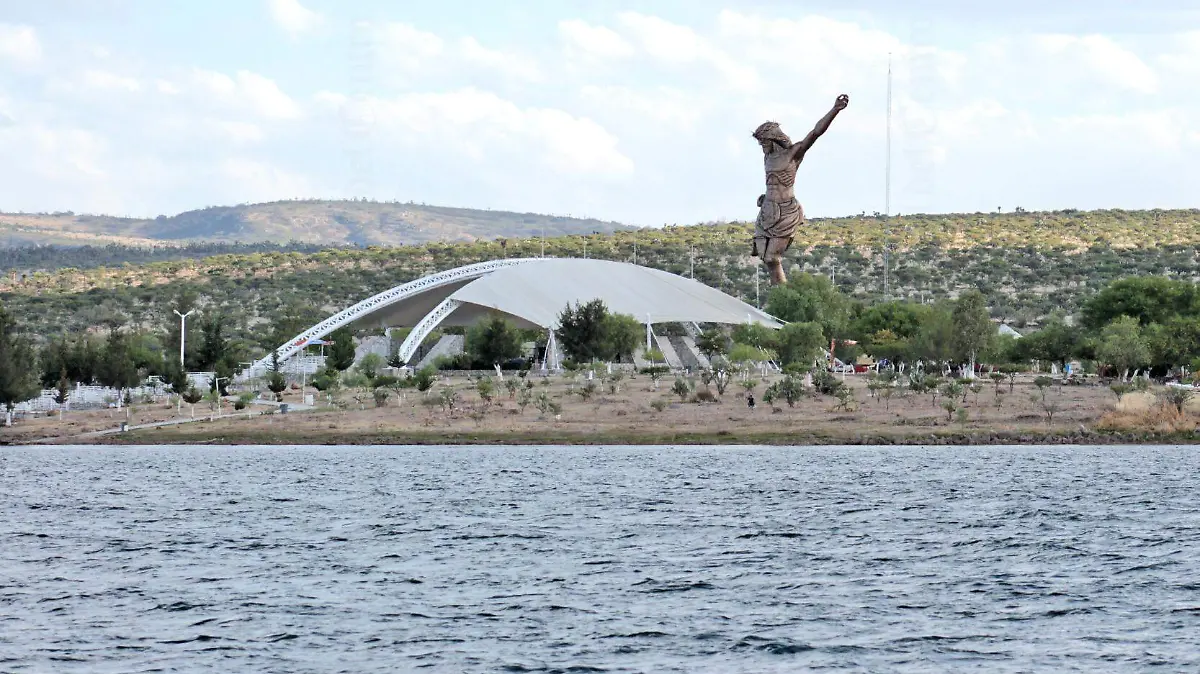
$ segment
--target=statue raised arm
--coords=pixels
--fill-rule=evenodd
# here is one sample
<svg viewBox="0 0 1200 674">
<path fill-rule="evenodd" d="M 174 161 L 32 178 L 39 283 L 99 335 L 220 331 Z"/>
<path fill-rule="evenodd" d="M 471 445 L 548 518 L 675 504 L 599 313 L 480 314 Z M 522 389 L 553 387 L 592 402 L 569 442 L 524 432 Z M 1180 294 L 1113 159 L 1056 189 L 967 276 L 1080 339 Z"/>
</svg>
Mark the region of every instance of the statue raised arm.
<svg viewBox="0 0 1200 674">
<path fill-rule="evenodd" d="M 796 228 L 804 219 L 803 209 L 795 199 L 794 186 L 797 170 L 807 151 L 828 129 L 839 112 L 848 106 L 849 97 L 844 94 L 838 97 L 830 111 L 820 119 L 809 134 L 799 142 L 793 143 L 776 122 L 767 122 L 759 126 L 753 135 L 763 149 L 766 178 L 766 192 L 758 198 L 759 209 L 753 241 L 752 255 L 761 258 L 770 271 L 772 286 L 787 282 L 782 265 L 782 255 L 791 244 Z"/>
</svg>

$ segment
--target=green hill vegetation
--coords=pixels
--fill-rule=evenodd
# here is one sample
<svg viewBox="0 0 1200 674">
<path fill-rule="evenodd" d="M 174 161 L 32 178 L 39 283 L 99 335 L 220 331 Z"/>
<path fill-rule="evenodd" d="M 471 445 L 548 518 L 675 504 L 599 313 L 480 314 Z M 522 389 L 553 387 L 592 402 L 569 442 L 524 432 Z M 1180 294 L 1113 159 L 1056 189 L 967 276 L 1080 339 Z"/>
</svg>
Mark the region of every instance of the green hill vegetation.
<svg viewBox="0 0 1200 674">
<path fill-rule="evenodd" d="M 629 261 L 694 278 L 764 308 L 790 324 L 777 332 L 746 326 L 704 333 L 701 347 L 734 363 L 771 357 L 796 373 L 820 366 L 822 347 L 832 340 L 853 340 L 836 354 L 847 361 L 863 353 L 901 363 L 929 363 L 936 372 L 946 363 L 984 362 L 1013 373 L 1039 363 L 1082 362 L 1086 371 L 1126 380 L 1138 370 L 1173 376 L 1200 369 L 1200 292 L 1197 283 L 1200 210 L 1135 212 L 1113 211 L 842 218 L 810 221 L 786 256 L 791 279 L 785 287 L 768 288 L 758 260 L 749 256 L 751 224 L 725 223 L 542 238 L 533 237 L 301 251 L 278 248 L 131 264 L 63 268 L 27 273 L 12 268 L 0 284 L 0 404 L 19 399 L 41 385 L 101 382 L 122 389 L 152 374 L 185 385 L 178 364 L 179 325 L 172 311 L 201 308 L 201 315 L 189 322 L 187 365 L 226 376 L 327 315 L 365 297 L 432 272 L 499 257 L 531 257 L 544 255 Z M 1020 341 L 997 336 L 996 321 L 1011 323 L 1027 334 Z M 883 247 L 890 251 L 889 292 L 883 292 Z M 352 354 L 352 337 L 343 331 L 333 341 Z M 910 390 L 924 390 L 923 378 L 908 376 Z M 950 387 L 945 397 L 955 400 L 964 391 Z M 491 352 L 469 342 L 471 353 Z M 109 249 L 116 260 L 122 248 Z"/>
<path fill-rule="evenodd" d="M 126 244 L 134 247 L 189 242 L 290 242 L 328 246 L 351 245 L 403 245 L 439 241 L 471 241 L 504 237 L 555 236 L 633 229 L 614 222 L 526 213 L 432 206 L 422 204 L 361 200 L 317 200 L 313 199 L 213 207 L 149 219 L 75 214 L 71 212 L 29 214 L 21 213 L 0 213 L 0 242 L 12 245 L 48 244 L 69 245 Z"/>
<path fill-rule="evenodd" d="M 807 224 L 786 256 L 790 274 L 805 271 L 830 276 L 839 290 L 855 300 L 868 303 L 883 299 L 883 245 L 890 231 L 890 297 L 928 303 L 975 288 L 984 294 L 992 317 L 1020 327 L 1037 324 L 1052 314 L 1070 315 L 1078 310 L 1082 301 L 1111 281 L 1125 276 L 1160 274 L 1189 279 L 1196 276 L 1200 210 L 1181 211 L 1113 211 L 989 214 L 815 219 Z M 132 264 L 122 262 L 146 249 L 105 247 L 110 264 L 50 269 L 45 259 L 34 273 L 10 267 L 0 282 L 0 299 L 40 334 L 83 331 L 105 325 L 158 326 L 171 315 L 172 304 L 182 295 L 194 295 L 202 306 L 227 307 L 238 330 L 247 333 L 289 311 L 319 318 L 374 293 L 439 270 L 493 258 L 542 255 L 542 240 L 537 235 L 468 242 L 436 242 L 406 246 L 375 246 L 303 251 L 281 248 Z M 749 253 L 750 224 L 722 223 L 546 238 L 544 254 L 624 260 L 688 276 L 752 303 L 765 301 L 765 276 Z"/>
</svg>

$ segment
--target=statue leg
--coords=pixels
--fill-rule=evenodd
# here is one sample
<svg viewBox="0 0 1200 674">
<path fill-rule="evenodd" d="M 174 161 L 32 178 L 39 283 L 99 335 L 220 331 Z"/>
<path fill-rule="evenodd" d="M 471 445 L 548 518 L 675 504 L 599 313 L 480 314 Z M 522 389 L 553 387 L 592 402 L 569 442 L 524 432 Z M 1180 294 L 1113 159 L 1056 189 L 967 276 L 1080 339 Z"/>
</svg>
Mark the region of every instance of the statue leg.
<svg viewBox="0 0 1200 674">
<path fill-rule="evenodd" d="M 786 284 L 787 280 L 783 267 L 783 254 L 790 245 L 790 239 L 784 238 L 772 238 L 765 240 L 765 252 L 762 257 L 770 275 L 770 284 L 773 286 Z"/>
</svg>

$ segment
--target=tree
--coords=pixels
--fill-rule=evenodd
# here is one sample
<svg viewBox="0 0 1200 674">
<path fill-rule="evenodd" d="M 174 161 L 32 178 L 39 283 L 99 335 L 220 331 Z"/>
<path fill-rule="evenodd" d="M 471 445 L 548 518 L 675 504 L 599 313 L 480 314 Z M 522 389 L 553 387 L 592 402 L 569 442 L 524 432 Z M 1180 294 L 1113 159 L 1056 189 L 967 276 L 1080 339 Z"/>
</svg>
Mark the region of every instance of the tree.
<svg viewBox="0 0 1200 674">
<path fill-rule="evenodd" d="M 472 326 L 467 332 L 465 342 L 466 350 L 478 366 L 490 367 L 518 357 L 522 354 L 522 341 L 520 332 L 512 323 L 499 314 L 493 314 Z"/>
<path fill-rule="evenodd" d="M 853 321 L 850 329 L 851 335 L 861 342 L 872 344 L 874 336 L 884 333 L 885 338 L 878 341 L 894 341 L 901 342 L 910 340 L 920 333 L 922 326 L 932 312 L 932 308 L 927 305 L 901 301 L 891 301 L 870 306 L 863 310 Z M 880 357 L 872 350 L 873 355 Z"/>
<path fill-rule="evenodd" d="M 768 296 L 766 311 L 782 320 L 789 322 L 811 322 L 821 324 L 825 341 L 841 336 L 848 326 L 851 313 L 850 301 L 824 276 L 802 273 L 788 279 L 786 284 L 772 288 Z"/>
<path fill-rule="evenodd" d="M 746 345 L 760 349 L 774 350 L 777 346 L 776 331 L 758 323 L 748 323 L 735 325 L 731 332 L 731 337 L 734 344 Z"/>
<path fill-rule="evenodd" d="M 635 317 L 624 314 L 608 314 L 603 323 L 604 341 L 603 356 L 604 360 L 618 361 L 631 358 L 642 341 L 644 327 Z"/>
<path fill-rule="evenodd" d="M 696 341 L 697 349 L 711 361 L 716 355 L 723 355 L 727 353 L 731 344 L 729 338 L 724 331 L 718 328 L 711 328 L 702 332 Z"/>
<path fill-rule="evenodd" d="M 125 389 L 138 385 L 139 380 L 138 371 L 131 357 L 128 336 L 119 329 L 114 328 L 110 332 L 104 348 L 97 374 L 97 379 L 101 385 L 117 389 L 119 395 L 123 395 Z"/>
<path fill-rule="evenodd" d="M 416 372 L 413 377 L 414 381 L 414 387 L 420 392 L 425 393 L 431 389 L 435 381 L 436 371 L 431 367 L 428 366 Z"/>
<path fill-rule="evenodd" d="M 1081 339 L 1077 330 L 1068 325 L 1060 319 L 1052 319 L 1038 331 L 1025 336 L 1019 341 L 1021 350 L 1027 358 L 1035 359 L 1057 364 L 1064 369 L 1067 362 L 1078 354 Z"/>
<path fill-rule="evenodd" d="M 4 307 L 0 305 L 0 403 L 6 407 L 6 425 L 11 425 L 11 414 L 16 404 L 32 399 L 40 392 L 37 366 L 34 348 L 30 340 L 17 332 L 17 326 Z"/>
<path fill-rule="evenodd" d="M 180 397 L 179 405 L 181 406 L 182 402 L 182 395 L 190 385 L 187 375 L 177 358 L 164 354 L 165 360 L 163 367 L 163 380 L 170 388 L 172 393 Z"/>
<path fill-rule="evenodd" d="M 951 314 L 953 333 L 953 357 L 958 361 L 975 363 L 979 353 L 985 349 L 997 331 L 989 316 L 985 298 L 977 289 L 963 293 L 955 302 Z"/>
<path fill-rule="evenodd" d="M 942 362 L 950 360 L 954 356 L 953 345 L 955 333 L 955 327 L 950 312 L 943 307 L 937 307 L 932 310 L 918 333 L 911 341 L 910 357 L 914 360 L 924 360 L 936 362 Z"/>
<path fill-rule="evenodd" d="M 558 316 L 558 328 L 554 331 L 557 339 L 569 358 L 577 362 L 587 362 L 603 358 L 606 353 L 606 319 L 608 315 L 607 307 L 601 299 L 594 299 L 582 305 L 578 303 L 572 308 L 569 304 Z"/>
<path fill-rule="evenodd" d="M 340 375 L 339 371 L 327 363 L 323 368 L 314 375 L 312 379 L 312 384 L 315 389 L 324 393 L 336 390 L 339 384 Z M 277 400 L 282 400 L 282 396 L 277 393 Z"/>
<path fill-rule="evenodd" d="M 1114 320 L 1103 328 L 1097 348 L 1097 358 L 1103 363 L 1111 366 L 1120 373 L 1122 379 L 1126 379 L 1131 369 L 1143 367 L 1150 363 L 1150 352 L 1137 319 L 1129 316 L 1123 316 Z"/>
<path fill-rule="evenodd" d="M 810 364 L 822 354 L 825 341 L 823 328 L 820 324 L 813 322 L 785 324 L 778 332 L 777 338 L 779 359 L 783 365 L 795 363 L 806 365 Z"/>
<path fill-rule="evenodd" d="M 54 402 L 60 406 L 59 415 L 61 420 L 63 411 L 62 407 L 66 405 L 69 399 L 70 393 L 70 382 L 68 378 L 65 366 L 63 366 L 60 373 L 60 377 L 55 389 Z"/>
<path fill-rule="evenodd" d="M 373 387 L 380 371 L 384 364 L 384 358 L 376 353 L 366 353 L 354 368 L 366 378 Z"/>
<path fill-rule="evenodd" d="M 198 365 L 202 371 L 211 371 L 216 370 L 219 364 L 225 363 L 228 359 L 230 348 L 228 340 L 224 333 L 224 317 L 216 313 L 210 313 L 202 323 L 201 332 L 201 343 L 198 354 Z"/>
<path fill-rule="evenodd" d="M 1165 277 L 1150 276 L 1125 278 L 1112 282 L 1084 304 L 1081 311 L 1083 326 L 1093 330 L 1100 329 L 1122 316 L 1131 317 L 1144 326 L 1153 323 L 1164 323 L 1177 315 L 1196 316 L 1200 311 L 1200 293 L 1191 281 L 1170 279 Z"/>
<path fill-rule="evenodd" d="M 194 409 L 195 405 L 204 399 L 204 395 L 192 385 L 182 394 L 182 401 L 189 403 L 191 416 L 194 420 L 195 416 Z"/>
<path fill-rule="evenodd" d="M 287 386 L 286 378 L 280 370 L 279 355 L 277 350 L 271 352 L 271 358 L 270 369 L 267 375 L 267 387 L 275 396 L 276 402 L 282 402 L 282 395 Z"/>
<path fill-rule="evenodd" d="M 1164 324 L 1154 323 L 1145 327 L 1144 332 L 1151 355 L 1151 366 L 1165 370 L 1191 363 L 1200 353 L 1200 319 L 1188 317 L 1178 316 L 1168 319 Z"/>
<path fill-rule="evenodd" d="M 354 365 L 356 351 L 352 332 L 344 327 L 333 332 L 330 336 L 332 343 L 329 347 L 326 360 L 327 364 L 339 372 L 344 372 Z"/>
<path fill-rule="evenodd" d="M 40 382 L 42 388 L 51 388 L 56 386 L 63 372 L 67 370 L 68 362 L 70 358 L 70 347 L 65 337 L 61 336 L 48 343 L 41 349 L 38 360 L 41 367 Z"/>
</svg>

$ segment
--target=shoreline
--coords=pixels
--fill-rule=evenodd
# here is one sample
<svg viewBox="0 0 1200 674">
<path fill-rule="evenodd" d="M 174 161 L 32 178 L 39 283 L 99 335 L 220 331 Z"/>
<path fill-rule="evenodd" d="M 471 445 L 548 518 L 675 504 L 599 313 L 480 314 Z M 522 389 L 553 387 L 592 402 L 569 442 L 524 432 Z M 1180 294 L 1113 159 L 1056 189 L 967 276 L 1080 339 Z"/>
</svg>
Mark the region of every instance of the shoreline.
<svg viewBox="0 0 1200 674">
<path fill-rule="evenodd" d="M 583 434 L 549 430 L 542 432 L 413 432 L 409 431 L 356 433 L 334 431 L 318 433 L 251 429 L 225 429 L 177 431 L 167 434 L 151 431 L 132 431 L 68 443 L 43 444 L 39 446 L 96 445 L 161 445 L 165 446 L 214 445 L 299 446 L 303 445 L 382 446 L 650 446 L 673 445 L 713 446 L 936 446 L 1155 445 L 1200 445 L 1200 433 L 1182 431 L 1169 433 L 1126 431 L 997 431 L 978 430 L 912 434 L 850 433 L 800 433 L 788 432 L 741 433 L 725 432 L 589 433 Z"/>
</svg>

